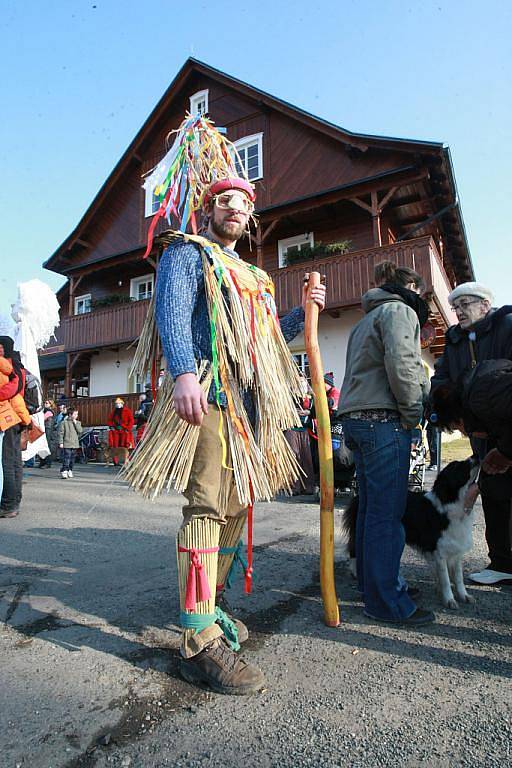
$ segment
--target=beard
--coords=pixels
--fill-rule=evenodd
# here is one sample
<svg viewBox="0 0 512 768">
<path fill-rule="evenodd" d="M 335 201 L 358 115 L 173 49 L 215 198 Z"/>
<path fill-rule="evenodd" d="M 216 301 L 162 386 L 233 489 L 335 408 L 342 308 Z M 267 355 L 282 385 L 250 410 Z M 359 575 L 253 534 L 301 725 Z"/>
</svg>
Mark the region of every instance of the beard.
<svg viewBox="0 0 512 768">
<path fill-rule="evenodd" d="M 214 234 L 221 238 L 237 241 L 241 238 L 245 230 L 245 223 L 240 223 L 225 221 L 217 221 L 214 213 L 210 220 L 210 225 Z"/>
</svg>

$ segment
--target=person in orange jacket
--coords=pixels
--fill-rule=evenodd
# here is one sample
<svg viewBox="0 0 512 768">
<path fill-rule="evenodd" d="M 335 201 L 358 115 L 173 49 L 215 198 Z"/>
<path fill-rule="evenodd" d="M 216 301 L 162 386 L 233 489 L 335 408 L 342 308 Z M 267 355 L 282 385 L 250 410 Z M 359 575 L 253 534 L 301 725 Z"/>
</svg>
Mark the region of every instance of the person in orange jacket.
<svg viewBox="0 0 512 768">
<path fill-rule="evenodd" d="M 14 352 L 14 343 L 11 337 L 5 336 L 0 336 L 0 449 L 1 453 L 0 482 L 1 499 L 0 504 L 0 518 L 8 518 L 17 516 L 22 494 L 22 465 L 19 424 L 30 426 L 32 422 L 23 398 L 25 382 L 25 371 L 17 352 Z"/>
<path fill-rule="evenodd" d="M 19 392 L 9 399 L 5 399 L 0 396 L 0 430 L 4 431 L 10 427 L 20 423 L 26 426 L 31 424 L 31 418 L 26 406 L 23 396 Z M 10 382 L 17 386 L 19 381 L 18 377 L 14 372 L 12 362 L 3 355 L 3 347 L 0 343 L 0 394 L 4 387 L 8 386 Z"/>
</svg>

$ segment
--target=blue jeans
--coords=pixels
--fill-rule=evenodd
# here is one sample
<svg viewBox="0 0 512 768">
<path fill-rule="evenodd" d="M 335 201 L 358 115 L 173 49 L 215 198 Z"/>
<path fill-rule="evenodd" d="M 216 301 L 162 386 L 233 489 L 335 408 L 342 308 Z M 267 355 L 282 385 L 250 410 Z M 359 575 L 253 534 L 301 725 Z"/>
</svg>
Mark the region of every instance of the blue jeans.
<svg viewBox="0 0 512 768">
<path fill-rule="evenodd" d="M 396 619 L 407 618 L 414 613 L 416 606 L 407 593 L 407 586 L 399 574 L 400 559 L 405 545 L 405 533 L 401 521 L 406 508 L 411 441 L 411 433 L 403 428 L 399 421 L 378 422 L 344 418 L 343 427 L 347 444 L 354 452 L 359 495 L 359 506 L 356 533 L 356 550 L 358 581 L 364 597 L 365 613 L 377 619 Z"/>
<path fill-rule="evenodd" d="M 61 472 L 67 471 L 71 471 L 73 470 L 75 455 L 75 448 L 62 448 L 62 463 Z"/>
</svg>

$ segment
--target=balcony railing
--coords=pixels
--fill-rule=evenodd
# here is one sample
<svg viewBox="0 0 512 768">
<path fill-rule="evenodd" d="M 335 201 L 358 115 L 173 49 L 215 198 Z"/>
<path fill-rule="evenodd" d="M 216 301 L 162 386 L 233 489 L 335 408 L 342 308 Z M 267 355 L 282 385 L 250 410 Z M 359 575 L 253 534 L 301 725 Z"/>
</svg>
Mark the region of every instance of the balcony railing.
<svg viewBox="0 0 512 768">
<path fill-rule="evenodd" d="M 304 263 L 271 271 L 276 291 L 276 301 L 280 314 L 286 313 L 301 302 L 303 278 L 305 272 L 315 270 L 326 275 L 327 301 L 326 309 L 334 309 L 354 307 L 360 305 L 361 296 L 374 285 L 374 266 L 381 261 L 390 260 L 401 266 L 407 266 L 418 272 L 424 278 L 426 294 L 430 295 L 435 307 L 447 323 L 451 324 L 453 318 L 447 298 L 451 288 L 435 244 L 430 235 L 386 246 L 372 248 Z"/>
<path fill-rule="evenodd" d="M 375 264 L 387 258 L 401 266 L 407 266 L 417 271 L 424 279 L 427 292 L 436 311 L 442 315 L 445 322 L 450 325 L 453 319 L 447 298 L 451 288 L 433 239 L 426 236 L 387 246 L 377 247 L 307 262 L 271 271 L 276 291 L 276 302 L 281 315 L 300 304 L 304 272 L 314 269 L 326 275 L 327 290 L 327 309 L 333 310 L 359 306 L 362 295 L 374 285 L 373 276 Z M 70 317 L 63 321 L 64 351 L 71 352 L 130 343 L 140 336 L 149 305 L 149 300 L 142 300 Z"/>
<path fill-rule="evenodd" d="M 141 332 L 149 305 L 149 300 L 142 300 L 114 306 L 108 308 L 70 317 L 63 321 L 64 331 L 64 347 L 66 352 L 73 352 L 88 349 L 128 343 L 137 339 Z"/>
</svg>

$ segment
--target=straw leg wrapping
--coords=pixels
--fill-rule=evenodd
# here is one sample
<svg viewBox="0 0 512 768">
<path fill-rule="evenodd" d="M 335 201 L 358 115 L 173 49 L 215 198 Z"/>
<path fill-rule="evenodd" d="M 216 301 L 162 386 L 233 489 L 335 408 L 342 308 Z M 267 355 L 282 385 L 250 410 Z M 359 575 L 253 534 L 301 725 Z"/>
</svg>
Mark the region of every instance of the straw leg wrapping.
<svg viewBox="0 0 512 768">
<path fill-rule="evenodd" d="M 217 593 L 220 594 L 226 587 L 226 580 L 230 571 L 235 555 L 235 551 L 242 537 L 243 531 L 247 517 L 247 511 L 243 510 L 238 516 L 227 518 L 227 522 L 221 529 L 220 533 L 219 546 L 220 547 L 218 564 L 217 585 Z M 227 553 L 223 553 L 224 549 L 234 550 Z"/>
<path fill-rule="evenodd" d="M 177 537 L 177 552 L 180 604 L 181 613 L 203 616 L 213 615 L 215 611 L 219 538 L 221 526 L 218 522 L 209 518 L 194 518 L 179 530 Z M 222 630 L 215 624 L 213 619 L 211 625 L 199 631 L 195 629 L 183 629 L 181 654 L 188 659 L 197 654 L 211 641 L 222 634 Z M 199 583 L 197 587 L 195 609 L 186 609 L 187 591 L 187 585 L 190 593 L 191 563 L 191 550 L 196 550 L 208 582 L 209 592 L 209 599 L 200 600 Z M 215 550 L 204 552 L 200 550 Z"/>
</svg>

